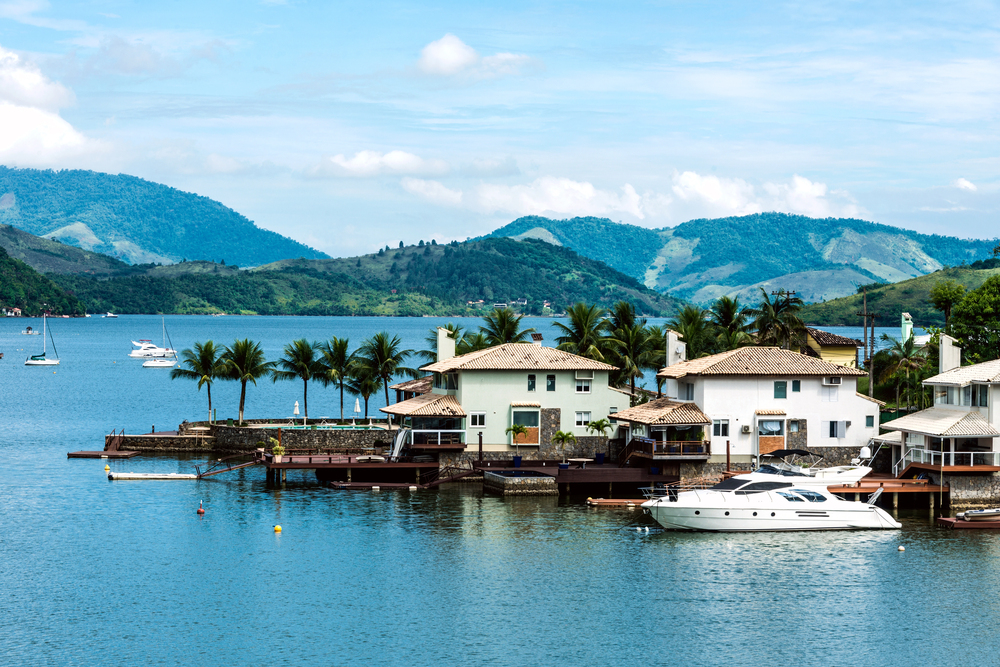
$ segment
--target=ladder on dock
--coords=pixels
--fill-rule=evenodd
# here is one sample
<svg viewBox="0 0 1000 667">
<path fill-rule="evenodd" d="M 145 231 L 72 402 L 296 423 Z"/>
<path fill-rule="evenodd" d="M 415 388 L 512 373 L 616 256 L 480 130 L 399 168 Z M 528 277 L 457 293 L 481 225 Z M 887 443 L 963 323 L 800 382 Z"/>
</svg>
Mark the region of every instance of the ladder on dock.
<svg viewBox="0 0 1000 667">
<path fill-rule="evenodd" d="M 194 466 L 199 479 L 260 464 L 262 461 L 253 454 L 239 454 L 223 458 L 211 463 L 203 473 L 200 466 Z M 234 462 L 233 459 L 244 459 L 248 456 L 254 456 L 252 460 L 248 461 Z"/>
<path fill-rule="evenodd" d="M 435 487 L 445 483 L 457 480 L 473 474 L 477 472 L 473 467 L 449 466 L 436 469 L 420 475 L 418 487 L 426 489 Z"/>
<path fill-rule="evenodd" d="M 103 451 L 112 452 L 117 452 L 124 441 L 124 428 L 119 432 L 113 429 L 110 434 L 106 438 L 106 445 Z"/>
</svg>

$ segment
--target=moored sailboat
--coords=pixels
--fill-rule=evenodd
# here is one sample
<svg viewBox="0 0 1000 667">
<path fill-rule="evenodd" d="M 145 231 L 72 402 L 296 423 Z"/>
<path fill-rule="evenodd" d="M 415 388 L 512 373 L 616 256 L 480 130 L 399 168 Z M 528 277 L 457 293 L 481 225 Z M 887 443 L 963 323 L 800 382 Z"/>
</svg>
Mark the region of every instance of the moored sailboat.
<svg viewBox="0 0 1000 667">
<path fill-rule="evenodd" d="M 43 313 L 43 330 L 42 334 L 43 340 L 43 352 L 39 355 L 32 355 L 26 358 L 25 365 L 32 366 L 48 366 L 59 365 L 60 361 L 58 357 L 58 353 L 55 346 L 54 341 L 51 337 L 51 332 L 47 332 L 46 316 Z M 53 348 L 56 358 L 54 359 L 47 358 L 47 344 L 46 331 L 48 334 L 48 338 L 52 340 Z"/>
<path fill-rule="evenodd" d="M 163 348 L 161 348 L 166 354 L 149 359 L 143 363 L 143 368 L 171 368 L 177 364 L 177 356 L 176 352 L 172 347 L 172 343 L 166 330 L 165 323 L 165 317 L 161 315 L 163 334 Z"/>
</svg>

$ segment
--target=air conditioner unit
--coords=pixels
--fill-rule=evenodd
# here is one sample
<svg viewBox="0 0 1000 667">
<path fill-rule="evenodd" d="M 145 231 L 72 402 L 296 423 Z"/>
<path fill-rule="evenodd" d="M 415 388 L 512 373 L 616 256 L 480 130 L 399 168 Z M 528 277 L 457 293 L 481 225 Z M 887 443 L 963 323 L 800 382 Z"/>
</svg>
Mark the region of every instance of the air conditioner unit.
<svg viewBox="0 0 1000 667">
<path fill-rule="evenodd" d="M 842 381 L 842 377 L 826 377 L 822 380 L 824 385 L 833 386 L 837 386 L 841 385 Z"/>
<path fill-rule="evenodd" d="M 741 433 L 746 434 L 747 434 L 751 433 L 751 429 L 750 425 L 742 425 L 741 429 Z"/>
</svg>

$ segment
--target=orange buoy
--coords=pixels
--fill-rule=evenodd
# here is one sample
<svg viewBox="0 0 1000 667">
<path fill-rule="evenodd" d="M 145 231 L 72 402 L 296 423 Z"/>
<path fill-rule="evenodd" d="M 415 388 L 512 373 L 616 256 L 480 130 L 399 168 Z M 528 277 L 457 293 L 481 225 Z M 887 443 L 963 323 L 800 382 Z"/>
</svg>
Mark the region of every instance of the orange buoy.
<svg viewBox="0 0 1000 667">
<path fill-rule="evenodd" d="M 197 511 L 197 514 L 201 515 L 205 514 L 205 511 L 203 507 L 203 502 L 199 500 L 199 507 Z"/>
</svg>

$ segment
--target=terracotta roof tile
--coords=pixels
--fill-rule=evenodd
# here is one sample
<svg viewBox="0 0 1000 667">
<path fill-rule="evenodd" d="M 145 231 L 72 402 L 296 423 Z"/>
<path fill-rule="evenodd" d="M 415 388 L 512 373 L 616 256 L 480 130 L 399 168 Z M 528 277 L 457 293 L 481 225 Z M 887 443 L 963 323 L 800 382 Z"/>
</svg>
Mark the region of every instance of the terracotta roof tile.
<svg viewBox="0 0 1000 667">
<path fill-rule="evenodd" d="M 895 419 L 881 425 L 882 428 L 914 432 L 943 437 L 968 436 L 995 437 L 1000 434 L 979 412 L 966 412 L 943 408 L 929 408 L 924 410 Z"/>
<path fill-rule="evenodd" d="M 994 360 L 971 365 L 959 367 L 931 377 L 923 382 L 930 384 L 965 385 L 973 382 L 990 383 L 1000 383 L 1000 360 Z"/>
<path fill-rule="evenodd" d="M 610 417 L 615 419 L 651 425 L 685 424 L 711 424 L 711 420 L 700 410 L 696 404 L 689 402 L 682 402 L 667 398 L 663 398 L 613 413 Z"/>
<path fill-rule="evenodd" d="M 435 372 L 443 372 L 459 370 L 615 370 L 614 366 L 552 348 L 522 343 L 512 343 L 497 346 L 447 359 L 424 366 L 421 370 Z"/>
<path fill-rule="evenodd" d="M 463 417 L 467 414 L 454 396 L 428 393 L 379 409 L 384 413 L 402 416 L 432 416 Z"/>
<path fill-rule="evenodd" d="M 886 403 L 877 399 L 868 396 L 859 392 L 856 392 L 856 395 L 861 398 L 872 402 L 877 404 L 881 407 L 886 405 Z"/>
<path fill-rule="evenodd" d="M 864 344 L 861 341 L 807 326 L 806 331 L 819 345 L 860 347 Z"/>
<path fill-rule="evenodd" d="M 834 364 L 796 352 L 773 347 L 757 347 L 749 346 L 718 354 L 678 363 L 661 370 L 657 376 L 663 378 L 681 378 L 689 375 L 710 376 L 758 375 L 811 376 L 864 376 L 864 371 Z"/>
<path fill-rule="evenodd" d="M 390 386 L 389 389 L 391 389 L 421 394 L 430 392 L 433 384 L 433 375 L 423 377 L 406 381 Z"/>
<path fill-rule="evenodd" d="M 760 409 L 755 411 L 755 415 L 768 416 L 779 416 L 787 414 L 784 410 L 779 409 Z"/>
</svg>

